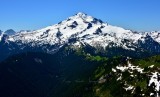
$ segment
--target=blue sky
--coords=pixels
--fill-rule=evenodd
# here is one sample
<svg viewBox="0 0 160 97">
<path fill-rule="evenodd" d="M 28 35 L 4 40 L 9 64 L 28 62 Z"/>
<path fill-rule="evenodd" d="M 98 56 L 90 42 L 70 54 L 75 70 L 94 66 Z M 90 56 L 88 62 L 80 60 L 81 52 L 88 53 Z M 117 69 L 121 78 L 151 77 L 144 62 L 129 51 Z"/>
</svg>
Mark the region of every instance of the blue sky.
<svg viewBox="0 0 160 97">
<path fill-rule="evenodd" d="M 42 28 L 59 22 L 79 12 L 83 12 L 100 19 L 112 25 L 120 26 L 124 28 L 134 30 L 141 31 L 145 31 L 160 30 L 160 0 L 0 0 L 0 29 L 2 30 L 11 29 L 11 28 L 17 31 L 22 29 L 23 30 L 34 30 Z"/>
</svg>

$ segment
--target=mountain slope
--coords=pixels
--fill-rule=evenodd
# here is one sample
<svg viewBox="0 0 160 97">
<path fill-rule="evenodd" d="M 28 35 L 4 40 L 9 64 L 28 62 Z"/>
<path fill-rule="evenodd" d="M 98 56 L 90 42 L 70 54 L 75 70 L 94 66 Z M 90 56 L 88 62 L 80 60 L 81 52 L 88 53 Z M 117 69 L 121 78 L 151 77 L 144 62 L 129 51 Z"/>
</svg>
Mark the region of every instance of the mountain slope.
<svg viewBox="0 0 160 97">
<path fill-rule="evenodd" d="M 63 48 L 53 55 L 46 54 L 42 53 L 25 53 L 13 56 L 9 58 L 1 63 L 0 64 L 0 74 L 1 78 L 0 83 L 1 83 L 0 88 L 0 96 L 11 97 L 76 97 L 74 96 L 80 97 L 82 91 L 84 86 L 88 83 L 89 79 L 89 78 L 92 73 L 100 63 L 104 62 L 96 58 L 91 60 L 91 58 L 87 57 L 85 56 L 87 55 L 80 55 L 76 52 L 70 50 L 66 48 Z"/>
<path fill-rule="evenodd" d="M 1 63 L 0 64 L 0 74 L 1 78 L 0 83 L 1 83 L 0 88 L 0 96 L 11 97 L 71 97 L 159 97 L 160 93 L 159 94 L 160 79 L 159 81 L 160 75 L 160 56 L 154 56 L 149 58 L 143 59 L 134 59 L 123 57 L 117 57 L 109 58 L 103 57 L 99 55 L 93 55 L 87 52 L 83 49 L 73 50 L 68 47 L 64 47 L 66 48 L 61 48 L 58 52 L 52 55 L 41 53 L 25 53 L 14 56 L 11 57 Z"/>
<path fill-rule="evenodd" d="M 91 85 L 92 86 L 91 91 L 85 94 L 86 96 L 84 97 L 90 97 L 89 95 L 93 95 L 92 97 L 159 97 L 160 95 L 160 56 L 154 56 L 152 57 L 151 57 L 143 59 L 132 59 L 124 57 L 116 57 L 108 60 L 106 64 L 102 65 L 99 66 L 93 75 L 92 78 L 93 81 L 95 81 L 97 82 Z"/>
</svg>

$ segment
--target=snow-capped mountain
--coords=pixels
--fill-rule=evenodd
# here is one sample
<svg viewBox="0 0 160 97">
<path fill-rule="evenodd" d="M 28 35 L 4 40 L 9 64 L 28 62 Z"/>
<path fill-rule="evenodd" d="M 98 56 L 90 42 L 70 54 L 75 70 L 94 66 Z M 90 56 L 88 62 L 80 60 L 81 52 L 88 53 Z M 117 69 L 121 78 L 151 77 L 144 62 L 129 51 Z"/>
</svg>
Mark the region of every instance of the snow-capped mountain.
<svg viewBox="0 0 160 97">
<path fill-rule="evenodd" d="M 105 23 L 100 20 L 87 15 L 83 13 L 79 13 L 74 16 L 70 17 L 66 20 L 63 21 L 58 24 L 51 26 L 38 30 L 27 33 L 21 33 L 16 35 L 10 36 L 8 40 L 14 42 L 20 41 L 25 44 L 32 43 L 32 46 L 37 45 L 41 45 L 48 44 L 53 45 L 57 44 L 64 45 L 64 44 L 69 42 L 69 39 L 74 38 L 78 39 L 77 40 L 75 44 L 75 45 L 79 45 L 81 43 L 85 44 L 85 43 L 89 44 L 93 46 L 97 46 L 94 44 L 98 44 L 104 48 L 108 46 L 110 42 L 117 43 L 114 45 L 121 46 L 126 49 L 134 49 L 132 48 L 128 48 L 126 44 L 122 43 L 122 40 L 126 39 L 132 41 L 130 42 L 135 44 L 139 41 L 137 40 L 143 40 L 143 36 L 144 37 L 146 36 L 139 33 L 133 33 L 132 31 L 123 29 L 123 28 L 118 27 L 109 25 L 110 24 Z"/>
<path fill-rule="evenodd" d="M 106 23 L 101 20 L 88 15 L 80 12 L 80 13 L 70 17 L 67 19 L 57 24 L 39 30 L 31 31 L 22 31 L 19 33 L 14 34 L 16 35 L 9 35 L 7 38 L 5 43 L 9 45 L 13 44 L 20 48 L 21 50 L 27 47 L 33 47 L 31 48 L 37 47 L 42 49 L 45 51 L 49 52 L 53 52 L 64 46 L 66 44 L 76 47 L 80 47 L 83 45 L 88 45 L 95 48 L 100 47 L 104 49 L 115 47 L 121 48 L 125 50 L 137 51 L 138 50 L 143 51 L 147 51 L 160 52 L 160 32 L 141 33 L 133 32 L 134 31 L 124 29 L 120 27 L 110 25 Z M 8 48 L 11 50 L 16 48 L 13 45 Z"/>
</svg>

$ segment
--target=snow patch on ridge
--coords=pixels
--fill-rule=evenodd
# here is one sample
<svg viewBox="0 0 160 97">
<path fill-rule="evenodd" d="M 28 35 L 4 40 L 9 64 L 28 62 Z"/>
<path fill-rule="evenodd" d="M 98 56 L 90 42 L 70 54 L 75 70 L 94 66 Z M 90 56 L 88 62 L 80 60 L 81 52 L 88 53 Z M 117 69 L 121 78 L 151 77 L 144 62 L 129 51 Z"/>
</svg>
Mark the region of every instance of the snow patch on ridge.
<svg viewBox="0 0 160 97">
<path fill-rule="evenodd" d="M 156 97 L 159 97 L 160 93 L 159 95 L 160 87 L 160 73 L 156 72 L 153 72 L 149 81 L 148 87 L 149 85 L 150 87 L 153 83 L 155 86 L 155 88 L 154 88 L 156 92 Z M 152 94 L 153 93 L 149 94 L 152 95 Z"/>
<path fill-rule="evenodd" d="M 134 70 L 135 72 L 135 70 L 138 71 L 139 73 L 143 73 L 143 70 L 145 70 L 137 66 L 132 65 L 128 60 L 128 65 L 126 66 L 117 66 L 116 69 L 123 71 L 121 72 L 130 71 L 128 72 L 132 74 Z"/>
</svg>

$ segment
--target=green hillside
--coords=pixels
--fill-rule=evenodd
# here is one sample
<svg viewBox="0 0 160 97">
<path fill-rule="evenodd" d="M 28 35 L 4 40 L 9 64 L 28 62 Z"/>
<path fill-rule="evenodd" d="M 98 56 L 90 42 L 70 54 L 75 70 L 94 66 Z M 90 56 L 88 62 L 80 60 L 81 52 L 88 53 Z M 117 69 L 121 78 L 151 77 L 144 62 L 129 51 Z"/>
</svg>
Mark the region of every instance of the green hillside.
<svg viewBox="0 0 160 97">
<path fill-rule="evenodd" d="M 111 58 L 102 57 L 101 55 L 93 55 L 84 51 L 83 49 L 74 50 L 66 47 L 60 50 L 56 54 L 52 55 L 41 53 L 34 53 L 30 52 L 17 55 L 15 55 L 0 63 L 0 74 L 1 78 L 0 83 L 0 96 L 3 97 L 152 97 L 150 96 L 156 97 L 156 95 L 160 95 L 159 91 L 155 91 L 155 87 L 154 82 L 152 85 L 148 86 L 153 72 L 160 72 L 160 56 L 155 56 L 143 59 L 133 59 L 120 56 L 116 56 Z M 156 80 L 160 80 L 159 76 Z"/>
</svg>

